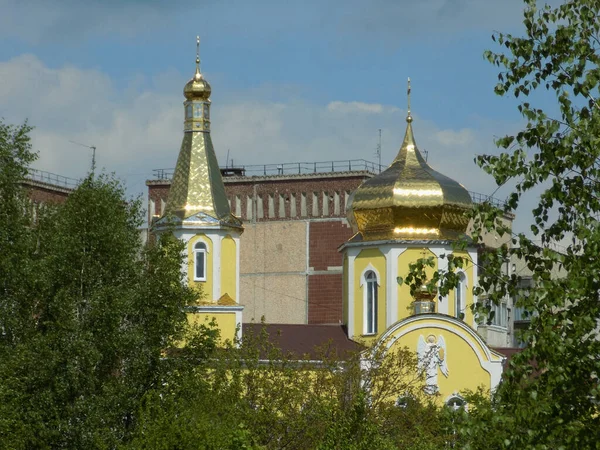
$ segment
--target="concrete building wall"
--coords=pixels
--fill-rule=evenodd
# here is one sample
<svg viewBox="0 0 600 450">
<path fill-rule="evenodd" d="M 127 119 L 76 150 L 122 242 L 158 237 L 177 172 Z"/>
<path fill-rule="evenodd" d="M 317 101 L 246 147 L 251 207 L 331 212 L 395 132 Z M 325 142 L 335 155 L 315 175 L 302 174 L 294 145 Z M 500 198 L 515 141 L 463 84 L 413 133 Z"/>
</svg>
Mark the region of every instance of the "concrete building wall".
<svg viewBox="0 0 600 450">
<path fill-rule="evenodd" d="M 498 248 L 505 244 L 510 247 L 512 244 L 511 240 L 512 236 L 510 233 L 505 233 L 502 237 L 498 233 L 490 232 L 484 232 L 482 238 L 483 236 L 483 243 L 485 247 L 494 248 Z M 507 214 L 501 219 L 504 226 L 509 226 L 512 230 L 512 223 L 515 217 L 511 214 Z M 467 234 L 470 236 L 474 228 L 473 221 L 471 221 L 467 228 Z"/>
<path fill-rule="evenodd" d="M 245 306 L 244 321 L 260 321 L 263 316 L 270 323 L 307 323 L 307 291 L 306 287 L 307 267 L 307 221 L 248 222 L 245 226 L 245 230 L 241 237 L 240 244 L 240 301 Z"/>
</svg>

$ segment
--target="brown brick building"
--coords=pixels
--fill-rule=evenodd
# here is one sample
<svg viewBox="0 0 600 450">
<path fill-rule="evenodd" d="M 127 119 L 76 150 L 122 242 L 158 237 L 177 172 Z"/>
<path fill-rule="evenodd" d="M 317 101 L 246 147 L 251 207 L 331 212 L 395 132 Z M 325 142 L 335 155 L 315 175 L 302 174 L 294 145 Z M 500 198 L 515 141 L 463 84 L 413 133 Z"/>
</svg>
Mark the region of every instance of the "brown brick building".
<svg viewBox="0 0 600 450">
<path fill-rule="evenodd" d="M 38 205 L 46 203 L 63 203 L 78 184 L 79 180 L 58 175 L 48 172 L 30 169 L 28 173 L 28 177 L 23 181 L 23 185 L 28 192 L 29 197 L 34 205 Z"/>
</svg>

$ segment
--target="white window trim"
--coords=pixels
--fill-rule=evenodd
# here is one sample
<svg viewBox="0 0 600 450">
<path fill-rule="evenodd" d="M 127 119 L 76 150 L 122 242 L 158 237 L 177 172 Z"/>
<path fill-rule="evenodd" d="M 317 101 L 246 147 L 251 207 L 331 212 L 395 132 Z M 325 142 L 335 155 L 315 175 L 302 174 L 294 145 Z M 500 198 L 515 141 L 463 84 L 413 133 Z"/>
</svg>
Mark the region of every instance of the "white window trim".
<svg viewBox="0 0 600 450">
<path fill-rule="evenodd" d="M 377 334 L 379 326 L 378 319 L 380 294 L 379 290 L 381 286 L 381 278 L 379 272 L 369 263 L 365 269 L 362 272 L 360 276 L 360 285 L 363 289 L 363 336 L 373 336 Z M 377 297 L 375 307 L 375 313 L 374 317 L 376 326 L 374 332 L 368 332 L 367 313 L 368 289 L 367 290 L 368 284 L 366 281 L 366 274 L 369 272 L 373 272 L 376 277 L 377 293 Z"/>
<path fill-rule="evenodd" d="M 194 241 L 192 249 L 193 273 L 193 280 L 202 282 L 207 281 L 208 263 L 209 244 L 202 238 L 198 238 L 198 239 Z M 197 277 L 196 274 L 197 273 L 196 268 L 196 254 L 200 252 L 204 254 L 204 277 Z M 196 249 L 196 245 L 200 243 L 204 244 L 205 249 Z"/>
<path fill-rule="evenodd" d="M 449 408 L 452 408 L 453 411 L 458 411 L 461 407 L 457 408 L 453 406 L 452 407 L 449 403 L 456 398 L 463 402 L 462 408 L 466 411 L 468 411 L 468 402 L 460 395 L 456 393 L 454 393 L 450 395 L 444 400 L 444 405 Z"/>
<path fill-rule="evenodd" d="M 495 314 L 493 320 L 498 323 L 491 323 L 488 328 L 500 330 L 505 332 L 508 328 L 509 317 L 508 310 L 508 302 L 505 300 L 499 303 L 498 305 L 492 304 L 491 307 Z M 507 313 L 504 317 L 503 312 Z M 504 305 L 504 311 L 502 310 Z M 501 323 L 504 322 L 504 324 Z"/>
</svg>

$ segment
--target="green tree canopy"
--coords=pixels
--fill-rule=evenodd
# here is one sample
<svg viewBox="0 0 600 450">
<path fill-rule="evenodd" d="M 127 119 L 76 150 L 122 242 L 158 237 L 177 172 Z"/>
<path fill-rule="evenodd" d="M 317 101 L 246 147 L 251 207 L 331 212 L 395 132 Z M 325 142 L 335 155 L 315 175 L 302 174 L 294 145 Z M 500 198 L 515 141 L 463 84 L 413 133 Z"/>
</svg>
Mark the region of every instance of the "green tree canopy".
<svg viewBox="0 0 600 450">
<path fill-rule="evenodd" d="M 568 0 L 556 7 L 545 5 L 538 8 L 536 0 L 526 0 L 523 23 L 525 28 L 523 37 L 497 33 L 492 37 L 501 49 L 486 52 L 487 60 L 500 68 L 496 93 L 502 96 L 513 95 L 521 100 L 518 109 L 527 124 L 518 133 L 498 139 L 501 154 L 480 156 L 477 163 L 501 185 L 510 180 L 516 185 L 508 200 L 507 211 L 515 212 L 525 194 L 541 192 L 538 204 L 533 211 L 532 238 L 523 233 L 512 235 L 512 245 L 484 255 L 481 262 L 485 268 L 480 281 L 482 291 L 487 291 L 495 302 L 509 294 L 517 299 L 517 305 L 530 313 L 531 325 L 521 336 L 528 346 L 512 359 L 491 407 L 480 406 L 478 413 L 472 415 L 463 432 L 472 448 L 597 448 L 600 428 L 599 402 L 600 350 L 599 329 L 600 301 L 600 222 L 600 110 L 598 104 L 600 73 L 600 0 Z M 502 275 L 501 265 L 509 258 L 521 258 L 533 275 L 534 288 L 526 292 L 519 290 L 519 274 Z M 500 226 L 498 219 L 502 212 L 486 205 L 478 210 L 481 228 L 495 229 L 502 233 L 511 231 Z M 542 109 L 539 102 L 555 99 L 555 107 Z M 565 276 L 552 277 L 550 273 L 559 267 Z"/>
<path fill-rule="evenodd" d="M 28 166 L 35 157 L 30 149 L 27 126 L 13 127 L 2 125 L 0 147 L 0 185 L 2 206 L 0 216 L 0 285 L 2 289 L 0 318 L 2 326 L 0 347 L 0 447 L 6 448 L 113 448 L 126 441 L 136 424 L 136 413 L 146 392 L 162 383 L 191 358 L 164 358 L 165 350 L 176 345 L 188 330 L 184 307 L 194 301 L 196 295 L 185 286 L 181 270 L 183 243 L 166 233 L 147 247 L 142 246 L 140 228 L 143 216 L 140 199 L 127 199 L 121 184 L 110 176 L 88 176 L 62 205 L 41 210 L 36 223 L 32 223 L 28 202 L 21 188 Z M 189 341 L 197 344 L 195 358 L 204 358 L 215 343 L 211 336 Z"/>
</svg>

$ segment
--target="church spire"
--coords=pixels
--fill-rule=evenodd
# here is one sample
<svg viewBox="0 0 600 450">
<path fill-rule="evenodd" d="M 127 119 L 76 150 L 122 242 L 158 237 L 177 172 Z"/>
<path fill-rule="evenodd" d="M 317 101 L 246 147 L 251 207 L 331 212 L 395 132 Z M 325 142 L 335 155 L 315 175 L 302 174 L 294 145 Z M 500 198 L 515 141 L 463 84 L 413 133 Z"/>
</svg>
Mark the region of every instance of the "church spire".
<svg viewBox="0 0 600 450">
<path fill-rule="evenodd" d="M 185 85 L 183 93 L 186 99 L 184 103 L 185 114 L 184 135 L 167 202 L 166 214 L 173 214 L 184 222 L 192 223 L 196 226 L 225 227 L 241 228 L 241 221 L 231 213 L 216 155 L 213 146 L 210 134 L 210 99 L 211 89 L 209 84 L 204 78 L 200 70 L 199 37 L 196 39 L 196 70 L 192 79 Z"/>
</svg>

